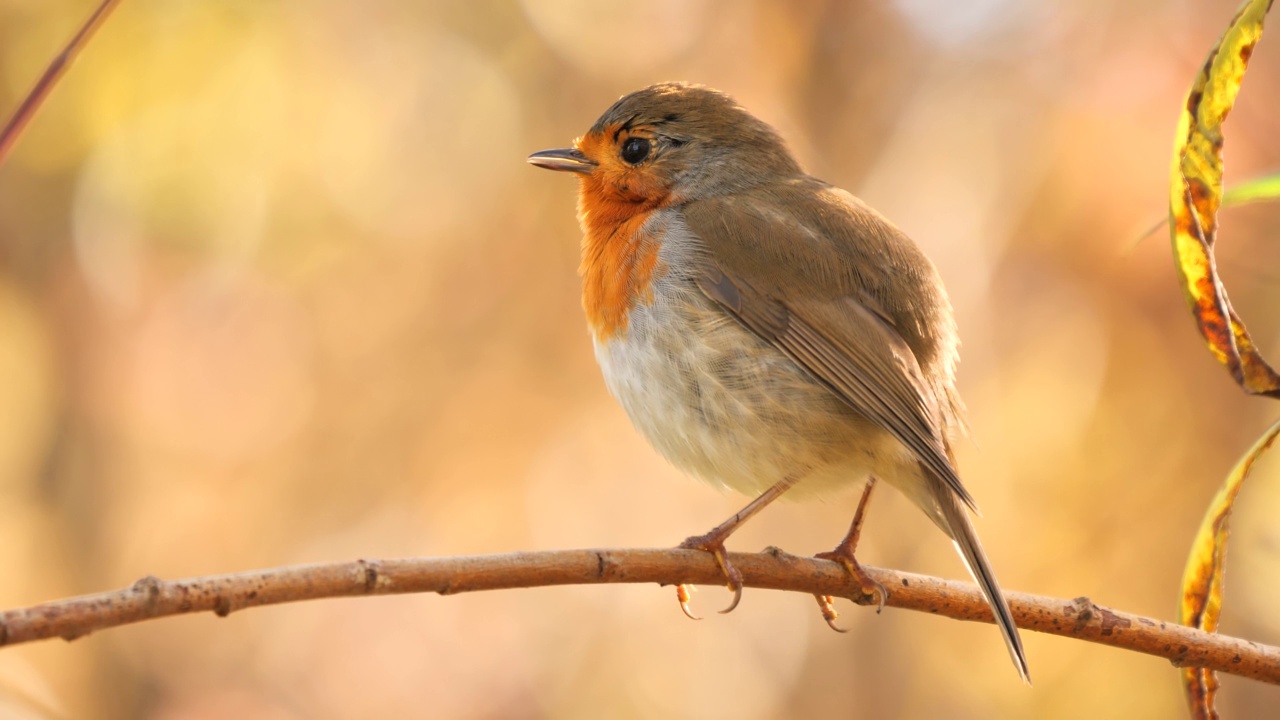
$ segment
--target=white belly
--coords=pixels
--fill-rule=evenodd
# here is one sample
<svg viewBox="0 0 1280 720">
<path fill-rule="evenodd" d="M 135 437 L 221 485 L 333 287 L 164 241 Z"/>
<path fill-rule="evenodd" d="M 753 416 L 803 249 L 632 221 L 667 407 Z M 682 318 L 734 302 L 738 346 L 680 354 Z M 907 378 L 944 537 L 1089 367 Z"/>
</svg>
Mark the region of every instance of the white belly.
<svg viewBox="0 0 1280 720">
<path fill-rule="evenodd" d="M 607 385 L 635 425 L 669 462 L 705 481 L 753 496 L 785 478 L 800 478 L 788 496 L 825 495 L 860 485 L 871 473 L 898 485 L 906 449 L 895 439 L 860 416 L 785 355 L 754 335 L 706 299 L 690 280 L 666 263 L 667 273 L 654 282 L 653 302 L 633 308 L 626 332 L 606 340 L 596 339 L 595 352 Z"/>
</svg>

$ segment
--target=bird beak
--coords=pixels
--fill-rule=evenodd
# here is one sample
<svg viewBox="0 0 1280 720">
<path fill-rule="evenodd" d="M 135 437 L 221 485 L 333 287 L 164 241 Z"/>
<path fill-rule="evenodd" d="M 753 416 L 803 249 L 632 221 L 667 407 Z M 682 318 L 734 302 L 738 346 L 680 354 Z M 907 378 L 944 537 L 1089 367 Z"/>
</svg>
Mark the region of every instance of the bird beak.
<svg viewBox="0 0 1280 720">
<path fill-rule="evenodd" d="M 540 151 L 530 155 L 526 160 L 531 164 L 544 169 L 574 172 L 584 174 L 589 174 L 597 167 L 597 163 L 593 162 L 577 149 L 564 148 Z"/>
</svg>

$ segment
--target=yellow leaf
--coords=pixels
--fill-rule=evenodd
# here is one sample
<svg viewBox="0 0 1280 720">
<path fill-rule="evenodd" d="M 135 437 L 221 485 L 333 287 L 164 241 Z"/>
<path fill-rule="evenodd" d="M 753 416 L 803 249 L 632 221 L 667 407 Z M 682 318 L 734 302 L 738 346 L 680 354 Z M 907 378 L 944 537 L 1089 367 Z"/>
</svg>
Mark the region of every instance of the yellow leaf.
<svg viewBox="0 0 1280 720">
<path fill-rule="evenodd" d="M 1232 308 L 1217 273 L 1213 253 L 1217 227 L 1217 213 L 1222 201 L 1222 125 L 1232 108 L 1251 54 L 1263 31 L 1263 22 L 1273 0 L 1250 0 L 1243 5 L 1198 74 L 1186 98 L 1177 133 L 1171 177 L 1170 224 L 1176 263 L 1188 302 L 1211 351 L 1247 392 L 1280 398 L 1280 377 L 1258 352 L 1242 321 Z"/>
<path fill-rule="evenodd" d="M 1238 493 L 1254 463 L 1272 444 L 1280 433 L 1280 421 L 1276 421 L 1235 466 L 1210 504 L 1194 540 L 1183 577 L 1180 610 L 1180 623 L 1214 633 L 1218 625 L 1222 601 L 1224 568 L 1231 510 Z M 1185 668 L 1181 673 L 1194 719 L 1218 718 L 1213 706 L 1218 682 L 1214 672 L 1201 668 Z"/>
</svg>

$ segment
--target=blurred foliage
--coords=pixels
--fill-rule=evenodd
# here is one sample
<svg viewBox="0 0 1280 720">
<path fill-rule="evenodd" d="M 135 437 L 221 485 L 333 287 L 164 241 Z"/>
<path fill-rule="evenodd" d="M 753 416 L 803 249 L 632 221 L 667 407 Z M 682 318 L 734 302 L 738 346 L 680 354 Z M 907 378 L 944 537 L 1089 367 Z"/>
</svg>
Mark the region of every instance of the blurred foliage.
<svg viewBox="0 0 1280 720">
<path fill-rule="evenodd" d="M 1165 616 L 1182 567 L 1181 551 L 1214 488 L 1268 412 L 1230 388 L 1188 327 L 1167 254 L 1153 244 L 1121 257 L 1118 250 L 1164 196 L 1170 115 L 1222 26 L 1223 0 L 1083 0 L 692 2 L 289 0 L 128 0 L 97 36 L 0 173 L 0 607 L 126 585 L 147 572 L 172 577 L 313 560 L 561 547 L 671 545 L 742 505 L 680 476 L 647 448 L 602 387 L 579 310 L 574 186 L 526 167 L 524 155 L 579 135 L 616 96 L 658 80 L 689 79 L 724 89 L 779 128 L 811 172 L 861 195 L 924 245 L 949 285 L 965 345 L 960 379 L 977 441 L 958 447 L 960 470 L 986 513 L 979 528 L 1004 585 Z M 0 718 L 678 717 L 1174 717 L 1183 712 L 1177 681 L 1164 661 L 1050 637 L 1025 637 L 1038 686 L 1029 692 L 1007 673 L 1005 650 L 989 628 L 900 613 L 845 612 L 849 635 L 830 633 L 808 598 L 752 591 L 734 614 L 690 624 L 657 587 L 612 587 L 327 602 L 162 622 L 0 652 Z M 1280 466 L 1264 459 L 1234 520 L 1232 599 L 1219 629 L 1263 642 L 1280 642 L 1273 600 L 1280 588 Z M 0 0 L 0 108 L 13 108 L 92 5 L 86 0 Z M 1256 204 L 1223 214 L 1236 239 L 1217 253 L 1237 306 L 1260 314 L 1280 301 L 1276 208 Z M 867 519 L 859 557 L 869 563 L 963 578 L 945 539 L 902 498 L 885 492 Z M 1248 178 L 1280 165 L 1273 120 L 1280 93 L 1280 51 L 1262 45 L 1231 121 L 1233 174 Z M 772 508 L 734 537 L 734 549 L 826 550 L 841 536 L 857 497 Z M 1277 689 L 1226 677 L 1219 704 L 1225 716 L 1259 716 L 1275 705 Z M 1257 347 L 1275 353 L 1280 334 L 1255 326 Z M 720 590 L 704 589 L 694 603 L 721 603 Z"/>
<path fill-rule="evenodd" d="M 1241 205 L 1247 203 L 1280 199 L 1280 174 L 1274 174 L 1241 183 L 1241 184 L 1228 188 L 1223 192 L 1222 201 L 1223 206 Z"/>
</svg>

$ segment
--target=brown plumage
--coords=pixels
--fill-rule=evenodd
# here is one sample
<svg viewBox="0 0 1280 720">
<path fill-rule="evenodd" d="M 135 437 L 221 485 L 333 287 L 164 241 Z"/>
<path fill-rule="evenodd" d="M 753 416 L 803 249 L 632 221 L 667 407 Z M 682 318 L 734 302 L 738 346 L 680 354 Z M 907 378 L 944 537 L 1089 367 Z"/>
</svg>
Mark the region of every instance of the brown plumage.
<svg viewBox="0 0 1280 720">
<path fill-rule="evenodd" d="M 536 152 L 529 161 L 544 168 L 576 172 L 580 178 L 579 215 L 584 230 L 582 265 L 584 307 L 607 384 L 641 432 L 673 463 L 706 481 L 761 496 L 733 519 L 683 545 L 713 552 L 736 592 L 742 587 L 724 554 L 723 541 L 744 521 L 781 494 L 818 495 L 878 478 L 902 490 L 951 538 L 987 597 L 1021 677 L 1028 678 L 1020 637 L 967 513 L 975 505 L 954 468 L 949 438 L 962 424 L 963 408 L 954 388 L 958 346 L 952 311 L 940 278 L 921 250 L 892 224 L 852 195 L 804 174 L 774 130 L 719 92 L 685 84 L 660 84 L 621 98 L 570 149 Z M 852 555 L 858 524 L 834 554 L 869 591 L 885 592 L 863 572 Z"/>
</svg>

